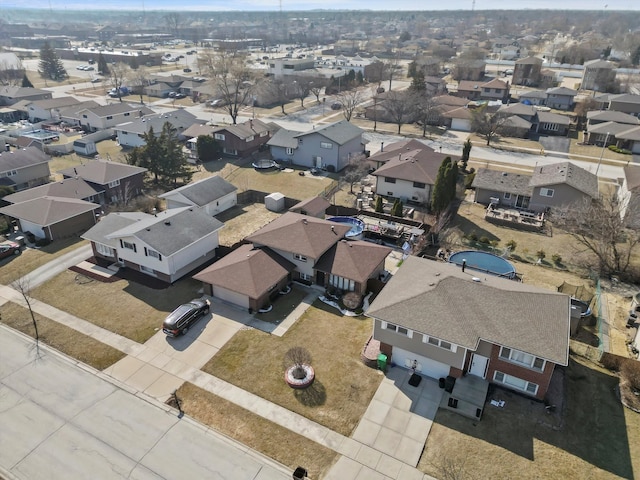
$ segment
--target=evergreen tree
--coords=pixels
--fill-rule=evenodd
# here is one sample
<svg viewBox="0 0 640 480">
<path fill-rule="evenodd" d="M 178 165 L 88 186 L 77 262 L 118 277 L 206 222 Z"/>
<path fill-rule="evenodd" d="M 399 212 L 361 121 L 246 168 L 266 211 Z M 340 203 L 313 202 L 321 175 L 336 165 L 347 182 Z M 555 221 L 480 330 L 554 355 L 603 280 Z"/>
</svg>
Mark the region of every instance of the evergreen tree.
<svg viewBox="0 0 640 480">
<path fill-rule="evenodd" d="M 450 188 L 450 179 L 452 164 L 450 157 L 446 157 L 440 165 L 433 189 L 431 203 L 431 209 L 437 216 L 448 207 L 451 199 Z"/>
<path fill-rule="evenodd" d="M 411 91 L 416 92 L 425 92 L 427 87 L 426 86 L 425 77 L 423 71 L 417 71 L 413 77 L 410 87 L 409 87 Z"/>
<path fill-rule="evenodd" d="M 379 213 L 383 213 L 383 201 L 382 197 L 378 195 L 376 198 L 375 208 L 375 212 Z"/>
<path fill-rule="evenodd" d="M 199 160 L 203 162 L 214 160 L 218 157 L 221 152 L 221 148 L 219 143 L 210 135 L 200 135 L 197 139 L 196 147 Z"/>
<path fill-rule="evenodd" d="M 61 61 L 53 49 L 48 42 L 45 42 L 40 51 L 39 73 L 43 78 L 58 81 L 65 79 L 68 75 Z"/>
<path fill-rule="evenodd" d="M 188 182 L 191 178 L 193 174 L 186 162 L 185 156 L 182 150 L 182 146 L 178 140 L 175 128 L 169 122 L 165 122 L 159 140 L 161 151 L 161 155 L 159 159 L 160 164 L 159 169 L 163 177 L 173 181 L 174 185 L 177 183 L 177 179 L 181 178 Z"/>
<path fill-rule="evenodd" d="M 416 75 L 417 71 L 418 71 L 416 62 L 415 61 L 415 60 L 408 64 L 408 66 L 407 77 L 412 78 Z"/>
<path fill-rule="evenodd" d="M 358 71 L 356 74 L 356 81 L 357 85 L 361 85 L 364 83 L 364 79 L 362 71 Z"/>
<path fill-rule="evenodd" d="M 459 170 L 457 162 L 453 161 L 452 160 L 450 169 L 448 169 L 446 173 L 447 175 L 448 191 L 449 197 L 449 202 L 453 201 L 456 197 L 457 183 Z"/>
<path fill-rule="evenodd" d="M 21 85 L 23 87 L 29 88 L 33 88 L 33 84 L 30 81 L 26 74 L 26 72 L 23 76 L 22 82 Z"/>
<path fill-rule="evenodd" d="M 102 75 L 108 75 L 110 74 L 110 70 L 108 66 L 107 62 L 102 53 L 99 53 L 98 58 L 97 64 L 98 72 L 102 72 Z"/>
<path fill-rule="evenodd" d="M 472 144 L 470 139 L 467 139 L 463 145 L 463 149 L 461 158 L 461 162 L 463 170 L 463 171 L 467 171 L 468 161 L 470 157 L 470 152 L 472 148 Z"/>
</svg>

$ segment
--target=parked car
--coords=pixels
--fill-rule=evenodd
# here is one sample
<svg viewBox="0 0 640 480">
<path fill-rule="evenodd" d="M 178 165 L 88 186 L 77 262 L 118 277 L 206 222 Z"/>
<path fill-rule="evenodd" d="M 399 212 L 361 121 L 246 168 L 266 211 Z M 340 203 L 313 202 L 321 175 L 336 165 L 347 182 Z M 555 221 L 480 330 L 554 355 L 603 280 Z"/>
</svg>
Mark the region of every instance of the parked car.
<svg viewBox="0 0 640 480">
<path fill-rule="evenodd" d="M 183 71 L 185 73 L 191 73 L 192 71 L 192 69 L 188 68 L 184 68 Z"/>
<path fill-rule="evenodd" d="M 91 83 L 99 83 L 103 81 L 104 80 L 100 77 L 96 77 L 91 80 Z"/>
<path fill-rule="evenodd" d="M 19 244 L 14 242 L 8 242 L 0 244 L 0 259 L 20 254 L 21 252 Z"/>
<path fill-rule="evenodd" d="M 332 104 L 331 107 L 332 110 L 338 110 L 342 109 L 342 104 L 338 102 L 336 102 Z"/>
<path fill-rule="evenodd" d="M 168 97 L 171 98 L 175 98 L 177 94 L 175 91 L 171 91 L 168 93 Z"/>
<path fill-rule="evenodd" d="M 181 305 L 167 316 L 163 323 L 163 331 L 167 336 L 174 337 L 186 334 L 191 325 L 195 323 L 199 318 L 209 313 L 210 307 L 210 301 L 206 299 L 194 299 L 187 303 Z"/>
<path fill-rule="evenodd" d="M 186 94 L 179 92 L 175 94 L 174 98 L 179 99 L 186 98 Z"/>
</svg>

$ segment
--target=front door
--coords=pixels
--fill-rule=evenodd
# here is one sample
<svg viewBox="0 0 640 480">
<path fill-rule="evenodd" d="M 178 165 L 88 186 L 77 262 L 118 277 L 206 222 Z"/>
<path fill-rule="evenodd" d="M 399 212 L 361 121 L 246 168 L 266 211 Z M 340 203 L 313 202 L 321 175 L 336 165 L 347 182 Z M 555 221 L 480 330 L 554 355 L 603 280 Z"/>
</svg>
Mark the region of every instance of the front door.
<svg viewBox="0 0 640 480">
<path fill-rule="evenodd" d="M 484 379 L 486 375 L 489 358 L 474 353 L 471 360 L 471 364 L 469 369 L 469 373 Z"/>
<path fill-rule="evenodd" d="M 318 156 L 314 156 L 313 159 L 314 167 L 320 169 L 322 168 L 322 157 Z"/>
</svg>

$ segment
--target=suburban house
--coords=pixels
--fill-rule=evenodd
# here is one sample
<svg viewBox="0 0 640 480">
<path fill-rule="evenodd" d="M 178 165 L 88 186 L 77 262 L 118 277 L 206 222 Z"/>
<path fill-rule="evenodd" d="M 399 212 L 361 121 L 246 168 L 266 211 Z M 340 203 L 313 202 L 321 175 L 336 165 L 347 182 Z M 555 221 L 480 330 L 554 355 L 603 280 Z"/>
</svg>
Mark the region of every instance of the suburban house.
<svg viewBox="0 0 640 480">
<path fill-rule="evenodd" d="M 331 204 L 325 197 L 313 197 L 302 201 L 292 206 L 288 211 L 322 219 L 325 215 L 327 209 Z"/>
<path fill-rule="evenodd" d="M 510 207 L 537 212 L 544 212 L 557 208 L 565 208 L 588 199 L 594 199 L 598 197 L 598 183 L 596 175 L 569 162 L 563 162 L 549 165 L 537 166 L 532 174 L 522 174 L 479 168 L 471 187 L 475 187 L 474 202 L 487 205 L 491 204 L 501 207 Z"/>
<path fill-rule="evenodd" d="M 110 104 L 82 110 L 78 112 L 79 117 L 79 124 L 84 127 L 87 131 L 94 131 L 108 129 L 136 118 L 142 117 L 155 113 L 151 109 L 145 106 L 137 105 L 132 105 L 118 102 Z"/>
<path fill-rule="evenodd" d="M 623 168 L 624 176 L 617 193 L 621 208 L 620 212 L 622 217 L 626 219 L 632 228 L 640 228 L 640 169 L 634 166 L 628 166 Z"/>
<path fill-rule="evenodd" d="M 567 366 L 569 353 L 570 296 L 491 275 L 476 277 L 474 272 L 464 271 L 456 265 L 409 256 L 371 304 L 365 315 L 374 319 L 373 338 L 380 341 L 380 350 L 390 358 L 391 363 L 433 378 L 455 377 L 460 385 L 471 380 L 490 382 L 541 400 L 545 397 L 556 365 Z M 474 407 L 479 408 L 473 416 L 480 416 L 486 398 L 481 398 Z M 465 408 L 463 398 L 457 402 L 448 401 L 451 408 Z M 456 387 L 454 383 L 450 398 L 456 399 Z"/>
<path fill-rule="evenodd" d="M 168 283 L 172 283 L 196 268 L 215 258 L 218 241 L 218 232 L 224 225 L 201 209 L 184 207 L 164 211 L 153 215 L 140 212 L 117 212 L 108 214 L 81 237 L 91 242 L 94 256 L 109 263 L 135 270 L 157 278 Z"/>
<path fill-rule="evenodd" d="M 12 105 L 21 101 L 32 101 L 50 99 L 52 98 L 52 92 L 47 90 L 38 89 L 29 87 L 13 86 L 2 86 L 0 89 L 0 105 Z"/>
<path fill-rule="evenodd" d="M 537 109 L 532 105 L 521 103 L 513 103 L 515 104 L 504 105 L 498 110 L 498 114 L 502 116 L 508 116 L 508 123 L 504 124 L 504 128 L 509 129 L 510 136 L 526 137 L 531 132 L 550 135 L 567 135 L 571 121 L 569 116 L 548 112 L 541 111 Z M 516 119 L 517 116 L 520 120 Z"/>
<path fill-rule="evenodd" d="M 591 111 L 587 112 L 587 124 L 584 142 L 589 144 L 604 145 L 606 146 L 617 143 L 618 135 L 628 132 L 640 125 L 640 119 L 630 114 L 616 111 L 605 110 L 603 111 Z M 630 138 L 624 138 L 623 140 L 630 140 Z M 624 134 L 623 137 L 629 137 Z"/>
<path fill-rule="evenodd" d="M 617 146 L 628 150 L 635 154 L 640 154 L 640 126 L 636 126 L 619 132 L 616 135 L 617 142 Z"/>
<path fill-rule="evenodd" d="M 408 201 L 421 204 L 430 204 L 433 189 L 439 168 L 443 161 L 448 155 L 437 152 L 420 141 L 414 139 L 397 142 L 383 147 L 381 151 L 371 156 L 369 160 L 380 166 L 372 173 L 376 178 L 376 194 L 386 197 L 401 199 L 404 203 Z"/>
<path fill-rule="evenodd" d="M 193 124 L 197 122 L 197 117 L 184 109 L 179 109 L 157 114 L 152 114 L 137 118 L 125 123 L 122 123 L 114 127 L 118 142 L 123 147 L 137 147 L 145 145 L 144 135 L 152 128 L 155 135 L 159 137 L 166 122 L 170 123 L 176 132 L 178 139 L 184 140 L 183 131 Z"/>
<path fill-rule="evenodd" d="M 22 232 L 29 232 L 37 237 L 52 240 L 68 237 L 81 232 L 95 225 L 100 205 L 80 199 L 48 196 L 43 196 L 16 203 L 0 208 L 0 213 L 14 220 Z"/>
<path fill-rule="evenodd" d="M 547 97 L 547 93 L 542 90 L 532 90 L 520 93 L 518 98 L 521 103 L 525 105 L 544 106 L 546 103 Z"/>
<path fill-rule="evenodd" d="M 310 168 L 326 169 L 327 171 L 334 172 L 340 171 L 348 165 L 352 157 L 364 151 L 362 136 L 364 130 L 344 120 L 305 132 L 299 132 L 283 129 L 278 130 L 268 142 L 272 156 L 276 160 Z"/>
<path fill-rule="evenodd" d="M 542 134 L 568 136 L 571 121 L 569 116 L 551 112 L 537 111 L 537 132 Z"/>
<path fill-rule="evenodd" d="M 584 69 L 581 84 L 581 88 L 585 90 L 592 90 L 601 92 L 605 92 L 610 85 L 615 81 L 616 72 L 614 63 L 605 60 L 595 59 L 584 63 Z"/>
<path fill-rule="evenodd" d="M 2 199 L 13 204 L 24 202 L 45 196 L 52 197 L 77 199 L 97 203 L 101 191 L 96 189 L 80 178 L 68 178 L 61 181 L 49 183 L 39 186 L 24 190 L 6 196 Z"/>
<path fill-rule="evenodd" d="M 14 190 L 19 191 L 49 182 L 50 176 L 49 162 L 50 158 L 39 149 L 35 147 L 28 147 L 21 149 L 13 149 L 6 151 L 0 153 L 0 185 L 12 187 Z"/>
<path fill-rule="evenodd" d="M 346 225 L 295 213 L 287 212 L 245 239 L 253 245 L 243 245 L 193 277 L 204 282 L 206 292 L 232 304 L 255 311 L 268 305 L 269 301 L 291 281 L 337 288 L 344 291 L 352 291 L 364 295 L 368 289 L 368 280 L 379 278 L 384 271 L 384 262 L 391 249 L 387 247 L 358 240 L 348 240 L 343 238 L 351 228 Z"/>
<path fill-rule="evenodd" d="M 178 188 L 158 196 L 166 201 L 167 209 L 181 208 L 187 206 L 200 208 L 208 214 L 213 216 L 230 208 L 237 204 L 237 187 L 236 187 L 219 176 L 212 176 Z"/>
<path fill-rule="evenodd" d="M 461 80 L 458 85 L 457 96 L 471 100 L 488 100 L 499 101 L 506 103 L 509 97 L 509 83 L 495 78 L 488 81 L 481 81 Z"/>
<path fill-rule="evenodd" d="M 36 123 L 44 121 L 57 121 L 61 120 L 61 111 L 68 108 L 83 102 L 73 97 L 66 96 L 64 97 L 58 97 L 50 99 L 33 101 L 29 104 L 28 109 L 29 119 L 32 123 Z"/>
<path fill-rule="evenodd" d="M 529 56 L 521 59 L 516 60 L 513 73 L 512 80 L 513 85 L 533 86 L 537 86 L 540 82 L 543 59 L 533 56 Z"/>
<path fill-rule="evenodd" d="M 640 118 L 640 95 L 636 94 L 626 94 L 610 95 L 609 96 L 608 110 L 626 113 Z"/>
<path fill-rule="evenodd" d="M 243 123 L 234 125 L 221 126 L 213 129 L 211 133 L 215 140 L 222 146 L 222 154 L 235 157 L 245 157 L 259 150 L 262 146 L 266 144 L 270 138 L 270 129 L 268 125 L 261 121 L 256 119 L 251 119 Z M 197 142 L 197 138 L 190 140 Z"/>
<path fill-rule="evenodd" d="M 141 193 L 144 179 L 147 169 L 122 163 L 98 159 L 88 161 L 79 165 L 58 171 L 65 178 L 81 178 L 99 192 L 97 202 L 105 204 L 121 202 L 125 203 Z"/>
<path fill-rule="evenodd" d="M 453 70 L 454 79 L 462 81 L 466 80 L 476 82 L 482 81 L 485 75 L 486 63 L 484 60 L 471 60 L 458 57 L 455 61 L 455 64 Z"/>
<path fill-rule="evenodd" d="M 554 87 L 546 90 L 547 99 L 546 104 L 549 108 L 561 110 L 572 110 L 574 105 L 574 98 L 577 94 L 576 90 L 565 87 Z"/>
</svg>

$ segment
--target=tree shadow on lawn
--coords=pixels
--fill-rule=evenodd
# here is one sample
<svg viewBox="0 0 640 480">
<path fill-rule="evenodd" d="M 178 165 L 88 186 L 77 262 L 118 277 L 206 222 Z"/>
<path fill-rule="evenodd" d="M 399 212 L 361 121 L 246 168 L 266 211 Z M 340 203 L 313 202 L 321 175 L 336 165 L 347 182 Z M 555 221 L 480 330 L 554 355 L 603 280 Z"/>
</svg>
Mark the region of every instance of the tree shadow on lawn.
<svg viewBox="0 0 640 480">
<path fill-rule="evenodd" d="M 511 391 L 500 389 L 499 395 L 506 401 L 505 408 L 496 408 L 490 405 L 486 406 L 481 421 L 476 422 L 451 412 L 440 410 L 434 420 L 446 427 L 504 449 L 534 462 L 534 439 L 540 440 L 601 469 L 624 478 L 633 478 L 633 469 L 623 407 L 614 392 L 618 378 L 581 363 L 571 358 L 566 369 L 565 397 L 566 405 L 563 415 L 563 426 L 558 430 L 545 426 L 542 422 L 545 405 Z M 541 415 L 530 414 L 539 410 Z"/>
<path fill-rule="evenodd" d="M 304 389 L 295 390 L 294 395 L 297 400 L 302 404 L 308 407 L 317 407 L 325 404 L 327 397 L 326 390 L 323 384 L 316 379 L 312 385 Z"/>
<path fill-rule="evenodd" d="M 491 241 L 495 240 L 499 242 L 501 238 L 486 230 L 482 228 L 475 223 L 464 217 L 458 215 L 455 220 L 450 226 L 459 228 L 463 234 L 468 235 L 474 232 L 477 236 L 477 238 L 487 237 Z"/>
</svg>

